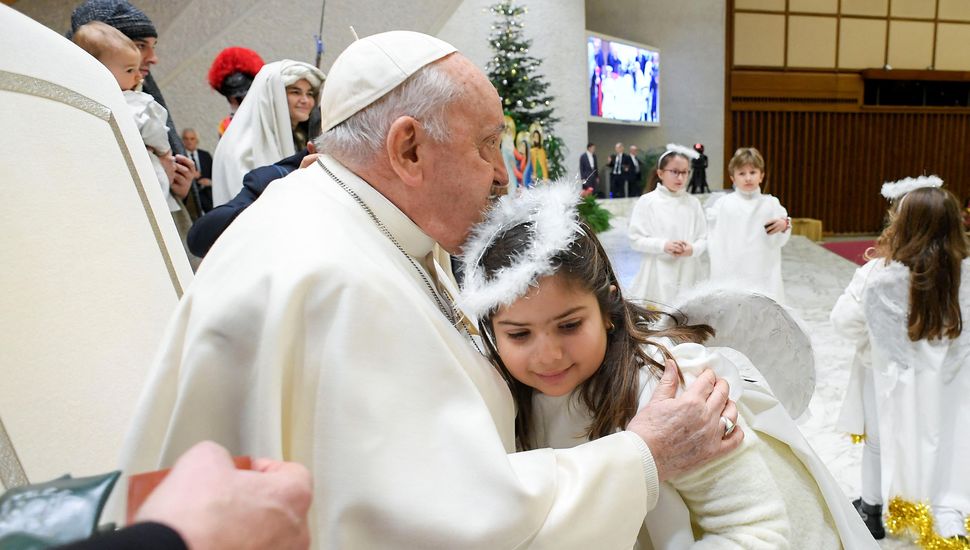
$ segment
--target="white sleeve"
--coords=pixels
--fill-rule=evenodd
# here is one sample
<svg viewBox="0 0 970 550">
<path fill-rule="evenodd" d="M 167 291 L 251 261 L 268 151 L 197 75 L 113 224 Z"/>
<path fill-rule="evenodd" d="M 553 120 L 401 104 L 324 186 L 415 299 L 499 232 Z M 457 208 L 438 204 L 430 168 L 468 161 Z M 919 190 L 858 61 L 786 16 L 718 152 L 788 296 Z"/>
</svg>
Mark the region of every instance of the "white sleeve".
<svg viewBox="0 0 970 550">
<path fill-rule="evenodd" d="M 753 431 L 747 428 L 743 420 L 739 417 L 738 429 L 745 429 L 745 439 L 738 449 L 670 482 L 681 496 L 703 533 L 702 538 L 691 547 L 694 549 L 789 549 L 791 526 L 784 499 L 761 454 L 764 444 Z M 727 378 L 738 394 L 742 383 L 737 368 L 729 359 L 698 344 L 682 344 L 670 347 L 670 341 L 660 341 L 675 358 L 688 385 L 706 368 L 714 368 L 716 373 Z M 657 379 L 647 368 L 643 368 L 640 375 L 646 378 L 639 402 L 643 406 L 656 386 Z M 660 350 L 654 349 L 649 351 L 656 359 Z"/>
<path fill-rule="evenodd" d="M 630 240 L 631 246 L 634 250 L 647 254 L 656 255 L 664 254 L 664 249 L 667 239 L 653 235 L 650 225 L 650 216 L 649 211 L 650 197 L 644 196 L 637 201 L 631 214 L 628 232 Z"/>
<path fill-rule="evenodd" d="M 843 293 L 837 300 L 830 314 L 830 320 L 837 331 L 850 340 L 857 341 L 868 337 L 868 330 L 862 301 L 867 279 L 877 263 L 885 261 L 881 259 L 875 259 L 870 261 L 856 270 L 849 284 Z"/>
<path fill-rule="evenodd" d="M 704 208 L 708 232 L 712 231 L 716 225 L 721 200 L 723 197 L 719 196 L 716 198 L 709 198 Z"/>
<path fill-rule="evenodd" d="M 692 244 L 694 257 L 699 256 L 707 250 L 707 242 L 708 224 L 705 213 L 698 200 L 695 209 L 695 214 L 693 234 L 695 239 Z"/>
<path fill-rule="evenodd" d="M 168 128 L 166 124 L 168 116 L 167 110 L 146 93 L 126 91 L 124 95 L 128 104 L 145 145 L 153 149 L 156 154 L 164 154 L 170 151 L 171 147 L 168 138 Z"/>
<path fill-rule="evenodd" d="M 781 492 L 760 453 L 764 444 L 755 433 L 744 425 L 743 419 L 739 418 L 739 429 L 745 429 L 745 438 L 740 448 L 682 477 L 671 481 L 672 485 L 681 495 L 703 533 L 699 541 L 692 546 L 693 550 L 712 549 L 776 550 L 790 548 L 791 524 Z"/>
<path fill-rule="evenodd" d="M 790 223 L 789 226 L 783 231 L 772 235 L 768 235 L 768 242 L 770 246 L 777 248 L 781 248 L 789 241 L 791 234 L 792 227 Z M 772 196 L 770 199 L 773 203 L 773 218 L 788 218 L 787 210 L 782 206 L 777 198 Z"/>
</svg>

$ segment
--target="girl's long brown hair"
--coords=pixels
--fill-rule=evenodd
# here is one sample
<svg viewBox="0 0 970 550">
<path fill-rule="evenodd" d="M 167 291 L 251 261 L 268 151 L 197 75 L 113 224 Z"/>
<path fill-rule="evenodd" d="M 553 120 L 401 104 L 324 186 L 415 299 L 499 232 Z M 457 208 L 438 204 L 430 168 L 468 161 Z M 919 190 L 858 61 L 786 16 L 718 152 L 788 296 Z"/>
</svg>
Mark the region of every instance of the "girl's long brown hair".
<svg viewBox="0 0 970 550">
<path fill-rule="evenodd" d="M 648 327 L 662 315 L 629 302 L 623 298 L 617 278 L 605 251 L 593 232 L 586 224 L 582 223 L 582 233 L 574 243 L 555 257 L 556 273 L 578 288 L 590 291 L 595 295 L 601 311 L 614 327 L 609 331 L 607 348 L 602 366 L 580 388 L 580 398 L 594 416 L 586 434 L 592 440 L 624 428 L 638 410 L 639 370 L 645 364 L 659 376 L 665 367 L 643 350 L 642 345 L 649 343 L 657 346 L 666 358 L 672 359 L 668 350 L 649 339 L 666 336 L 676 342 L 701 342 L 715 332 L 707 325 L 677 326 L 662 330 L 653 330 Z M 479 320 L 479 327 L 490 357 L 510 387 L 517 407 L 516 436 L 518 446 L 522 451 L 537 447 L 532 430 L 532 411 L 533 388 L 516 380 L 508 371 L 497 352 L 491 313 Z M 531 241 L 530 224 L 525 223 L 516 226 L 497 237 L 480 262 L 487 278 L 510 263 L 512 258 Z"/>
<path fill-rule="evenodd" d="M 956 338 L 962 331 L 962 319 L 958 297 L 960 288 L 962 260 L 969 256 L 959 203 L 950 191 L 938 188 L 921 188 L 908 193 L 890 209 L 890 222 L 876 242 L 874 256 L 897 261 L 910 268 L 910 281 L 908 323 L 908 335 L 911 341 Z"/>
</svg>

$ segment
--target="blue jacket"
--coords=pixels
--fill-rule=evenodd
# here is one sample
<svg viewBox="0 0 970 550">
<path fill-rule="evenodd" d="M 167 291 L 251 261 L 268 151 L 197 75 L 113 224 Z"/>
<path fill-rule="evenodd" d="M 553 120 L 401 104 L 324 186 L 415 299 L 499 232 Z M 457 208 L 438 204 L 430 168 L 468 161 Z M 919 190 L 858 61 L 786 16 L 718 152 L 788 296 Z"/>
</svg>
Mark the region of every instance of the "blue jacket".
<svg viewBox="0 0 970 550">
<path fill-rule="evenodd" d="M 197 257 L 204 257 L 216 240 L 235 219 L 258 198 L 270 183 L 287 175 L 298 168 L 309 150 L 305 149 L 292 156 L 283 159 L 272 165 L 257 168 L 244 175 L 242 189 L 230 202 L 216 207 L 194 222 L 187 236 L 188 249 Z"/>
</svg>

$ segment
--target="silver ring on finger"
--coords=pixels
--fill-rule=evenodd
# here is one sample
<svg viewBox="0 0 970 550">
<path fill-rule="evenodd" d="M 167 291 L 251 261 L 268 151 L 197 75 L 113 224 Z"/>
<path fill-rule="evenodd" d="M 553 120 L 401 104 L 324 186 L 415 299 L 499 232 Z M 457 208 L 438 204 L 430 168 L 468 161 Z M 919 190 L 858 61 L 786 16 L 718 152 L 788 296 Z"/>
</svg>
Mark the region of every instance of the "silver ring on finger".
<svg viewBox="0 0 970 550">
<path fill-rule="evenodd" d="M 721 423 L 724 424 L 724 432 L 723 437 L 727 437 L 734 431 L 737 426 L 735 422 L 734 422 L 725 416 L 721 416 L 720 419 Z"/>
</svg>

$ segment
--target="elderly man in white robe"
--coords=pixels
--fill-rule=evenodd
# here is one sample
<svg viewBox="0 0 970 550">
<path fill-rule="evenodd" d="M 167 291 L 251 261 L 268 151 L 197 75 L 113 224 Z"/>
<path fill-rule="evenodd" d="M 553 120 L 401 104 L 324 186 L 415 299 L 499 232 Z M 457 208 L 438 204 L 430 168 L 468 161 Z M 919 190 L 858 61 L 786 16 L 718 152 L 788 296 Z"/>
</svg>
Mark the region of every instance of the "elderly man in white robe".
<svg viewBox="0 0 970 550">
<path fill-rule="evenodd" d="M 448 253 L 459 252 L 471 225 L 479 221 L 492 193 L 508 181 L 500 149 L 504 120 L 499 97 L 481 70 L 443 41 L 419 33 L 395 31 L 356 40 L 334 63 L 322 94 L 323 131 L 318 162 L 274 183 L 218 240 L 181 303 L 167 333 L 125 445 L 123 463 L 126 473 L 165 467 L 198 440 L 212 439 L 238 454 L 271 457 L 305 463 L 314 477 L 314 504 L 310 516 L 313 546 L 332 548 L 631 548 L 646 514 L 657 503 L 658 481 L 672 478 L 739 447 L 742 430 L 725 430 L 737 420 L 737 407 L 727 399 L 727 383 L 708 372 L 676 398 L 676 369 L 670 367 L 664 390 L 632 420 L 627 430 L 571 449 L 515 452 L 513 402 L 507 385 L 478 350 L 468 322 L 456 314 L 449 298 L 455 291 Z"/>
</svg>

